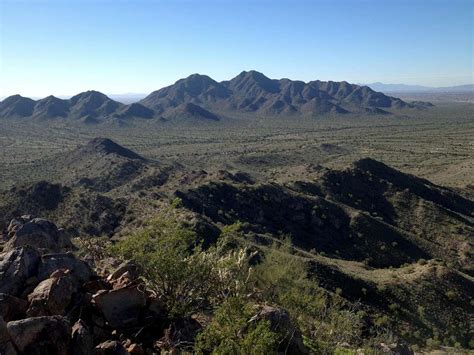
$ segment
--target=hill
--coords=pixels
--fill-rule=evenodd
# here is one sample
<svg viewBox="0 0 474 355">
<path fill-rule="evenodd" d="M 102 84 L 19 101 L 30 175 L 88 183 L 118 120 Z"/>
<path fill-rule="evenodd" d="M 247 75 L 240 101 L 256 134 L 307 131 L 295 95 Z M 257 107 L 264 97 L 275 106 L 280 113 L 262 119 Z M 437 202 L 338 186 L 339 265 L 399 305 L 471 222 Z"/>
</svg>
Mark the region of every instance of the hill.
<svg viewBox="0 0 474 355">
<path fill-rule="evenodd" d="M 176 163 L 151 161 L 108 139 L 97 138 L 84 145 L 59 155 L 50 162 L 51 180 L 16 187 L 0 193 L 0 228 L 6 228 L 11 218 L 27 214 L 39 215 L 56 220 L 73 235 L 108 235 L 113 240 L 123 238 L 136 228 L 140 229 L 147 220 L 172 208 L 206 246 L 215 243 L 226 227 L 239 222 L 241 234 L 239 241 L 264 254 L 272 244 L 289 242 L 289 257 L 303 260 L 311 266 L 311 274 L 326 291 L 339 294 L 350 302 L 362 301 L 372 322 L 384 324 L 399 336 L 412 343 L 420 344 L 436 335 L 450 344 L 457 342 L 467 347 L 469 315 L 473 312 L 469 297 L 474 272 L 470 239 L 473 234 L 474 202 L 452 190 L 399 171 L 373 159 L 361 159 L 341 171 L 321 167 L 299 172 L 296 177 L 279 182 L 237 171 L 213 170 L 194 170 Z"/>
</svg>

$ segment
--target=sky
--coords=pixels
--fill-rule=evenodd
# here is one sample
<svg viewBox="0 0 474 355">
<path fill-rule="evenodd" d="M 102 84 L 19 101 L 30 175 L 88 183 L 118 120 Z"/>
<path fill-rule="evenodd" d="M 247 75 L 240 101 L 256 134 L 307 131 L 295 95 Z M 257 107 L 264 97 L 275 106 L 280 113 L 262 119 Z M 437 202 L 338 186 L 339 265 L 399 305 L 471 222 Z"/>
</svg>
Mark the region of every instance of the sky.
<svg viewBox="0 0 474 355">
<path fill-rule="evenodd" d="M 194 73 L 206 74 L 219 81 L 230 79 L 244 70 L 257 70 L 272 78 L 287 78 L 308 81 L 317 79 L 363 83 L 377 82 L 415 84 L 430 86 L 449 86 L 473 83 L 473 42 L 474 0 L 194 0 L 109 0 L 0 0 L 0 96 L 15 94 L 38 97 L 71 95 L 90 89 L 98 90 L 108 94 L 147 93 L 173 83 L 179 79 Z"/>
</svg>

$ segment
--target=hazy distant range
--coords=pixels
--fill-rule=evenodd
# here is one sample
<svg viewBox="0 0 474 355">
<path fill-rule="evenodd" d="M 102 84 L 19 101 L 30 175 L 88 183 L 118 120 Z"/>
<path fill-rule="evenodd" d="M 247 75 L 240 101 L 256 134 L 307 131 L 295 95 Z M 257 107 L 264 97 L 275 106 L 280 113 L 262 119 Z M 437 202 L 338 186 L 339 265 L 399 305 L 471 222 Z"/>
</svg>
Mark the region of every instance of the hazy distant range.
<svg viewBox="0 0 474 355">
<path fill-rule="evenodd" d="M 361 85 L 365 85 L 376 91 L 382 92 L 397 93 L 406 93 L 408 92 L 413 93 L 417 92 L 422 93 L 457 93 L 474 92 L 474 84 L 461 85 L 457 86 L 445 87 L 430 87 L 418 85 L 394 84 L 386 84 L 379 82 L 367 84 L 359 84 Z"/>
</svg>

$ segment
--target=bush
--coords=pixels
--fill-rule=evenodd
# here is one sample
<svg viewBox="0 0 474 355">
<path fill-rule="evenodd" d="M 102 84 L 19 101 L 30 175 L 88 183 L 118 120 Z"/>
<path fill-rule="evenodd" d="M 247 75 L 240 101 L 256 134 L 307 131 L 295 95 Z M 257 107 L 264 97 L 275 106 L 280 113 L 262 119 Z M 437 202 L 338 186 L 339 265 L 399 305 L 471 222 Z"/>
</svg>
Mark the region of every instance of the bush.
<svg viewBox="0 0 474 355">
<path fill-rule="evenodd" d="M 256 286 L 261 293 L 261 297 L 267 302 L 274 303 L 288 311 L 293 322 L 301 331 L 305 341 L 305 345 L 315 353 L 332 353 L 336 350 L 339 343 L 356 344 L 360 342 L 362 330 L 361 315 L 355 306 L 350 305 L 337 295 L 330 295 L 318 286 L 316 280 L 310 279 L 308 275 L 308 266 L 306 261 L 302 258 L 291 254 L 289 243 L 278 246 L 274 246 L 266 251 L 264 261 L 255 268 L 254 278 Z"/>
<path fill-rule="evenodd" d="M 139 265 L 143 271 L 143 277 L 172 317 L 185 317 L 221 302 L 228 297 L 239 296 L 246 288 L 249 273 L 248 258 L 252 256 L 246 248 L 228 248 L 228 239 L 224 236 L 215 247 L 203 250 L 197 240 L 196 233 L 179 222 L 173 211 L 168 211 L 168 213 L 150 222 L 145 229 L 117 243 L 112 249 L 116 253 L 127 260 L 132 260 Z"/>
<path fill-rule="evenodd" d="M 233 297 L 226 300 L 221 307 L 217 309 L 211 322 L 198 336 L 196 340 L 195 349 L 197 353 L 228 354 L 270 354 L 276 351 L 278 344 L 278 335 L 271 331 L 270 326 L 268 321 L 261 321 L 254 323 L 248 323 L 253 314 L 252 307 L 241 298 L 237 297 Z"/>
</svg>

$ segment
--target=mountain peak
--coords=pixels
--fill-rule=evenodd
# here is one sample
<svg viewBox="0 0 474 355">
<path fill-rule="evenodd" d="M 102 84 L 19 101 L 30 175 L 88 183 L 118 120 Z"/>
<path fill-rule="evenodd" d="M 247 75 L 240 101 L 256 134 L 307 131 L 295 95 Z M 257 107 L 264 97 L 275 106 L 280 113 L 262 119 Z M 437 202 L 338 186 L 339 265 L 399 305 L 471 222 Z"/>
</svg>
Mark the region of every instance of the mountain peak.
<svg viewBox="0 0 474 355">
<path fill-rule="evenodd" d="M 97 137 L 88 142 L 84 147 L 80 148 L 81 150 L 91 152 L 101 153 L 105 155 L 113 154 L 127 158 L 131 159 L 144 160 L 144 158 L 132 151 L 116 143 L 110 139 L 101 137 Z"/>
<path fill-rule="evenodd" d="M 70 100 L 73 105 L 77 103 L 78 101 L 86 99 L 88 100 L 101 101 L 103 102 L 111 99 L 104 94 L 98 91 L 92 90 L 87 90 L 89 91 L 82 92 L 70 98 Z"/>
<path fill-rule="evenodd" d="M 0 117 L 25 117 L 30 116 L 33 112 L 34 106 L 37 102 L 29 98 L 24 97 L 18 94 L 8 97 L 0 102 Z"/>
<path fill-rule="evenodd" d="M 234 78 L 230 80 L 228 84 L 230 89 L 238 91 L 243 91 L 247 95 L 252 95 L 256 96 L 259 90 L 262 90 L 266 92 L 275 93 L 279 92 L 279 85 L 278 81 L 270 79 L 263 74 L 254 70 L 249 71 L 244 71 Z"/>
</svg>

